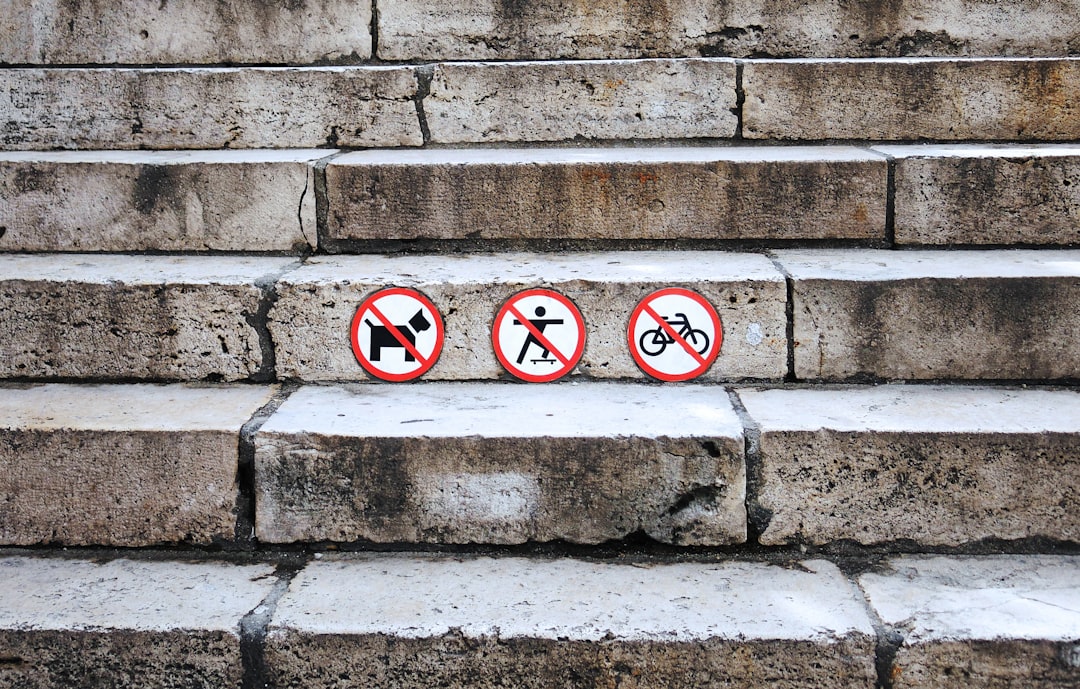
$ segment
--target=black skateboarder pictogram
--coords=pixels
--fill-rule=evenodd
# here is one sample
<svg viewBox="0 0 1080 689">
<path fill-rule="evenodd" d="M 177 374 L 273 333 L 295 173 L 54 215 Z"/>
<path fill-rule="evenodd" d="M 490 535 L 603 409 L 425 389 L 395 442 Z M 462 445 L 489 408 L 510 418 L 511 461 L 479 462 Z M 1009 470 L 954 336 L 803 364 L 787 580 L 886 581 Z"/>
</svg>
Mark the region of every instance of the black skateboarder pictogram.
<svg viewBox="0 0 1080 689">
<path fill-rule="evenodd" d="M 369 360 L 373 362 L 380 361 L 382 348 L 404 348 L 405 362 L 416 362 L 415 357 L 405 346 L 390 330 L 387 326 L 374 324 L 365 317 L 364 322 L 370 329 L 369 349 L 370 353 Z M 396 329 L 411 345 L 415 346 L 416 334 L 428 330 L 432 324 L 423 313 L 423 309 L 419 309 L 409 320 L 407 325 L 393 325 Z"/>
<path fill-rule="evenodd" d="M 549 362 L 553 364 L 557 361 L 550 357 L 550 350 L 537 338 L 534 333 L 530 330 L 524 342 L 516 361 L 518 365 L 522 364 L 530 345 L 534 344 L 541 348 L 542 352 L 539 359 L 532 359 L 531 363 Z M 537 306 L 534 311 L 536 319 L 527 319 L 529 323 L 533 325 L 541 335 L 548 325 L 558 325 L 564 323 L 564 319 L 544 319 L 547 310 L 542 306 Z M 522 321 L 515 319 L 512 324 L 525 326 Z"/>
</svg>

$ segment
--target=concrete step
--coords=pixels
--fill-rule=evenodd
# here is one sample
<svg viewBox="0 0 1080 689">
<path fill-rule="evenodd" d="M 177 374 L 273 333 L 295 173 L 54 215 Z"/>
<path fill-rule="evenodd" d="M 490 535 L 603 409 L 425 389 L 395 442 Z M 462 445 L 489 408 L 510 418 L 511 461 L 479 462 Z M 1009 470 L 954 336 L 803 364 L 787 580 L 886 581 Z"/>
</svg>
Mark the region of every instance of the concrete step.
<svg viewBox="0 0 1080 689">
<path fill-rule="evenodd" d="M 0 487 L 0 545 L 66 544 L 73 545 L 141 546 L 175 542 L 205 545 L 235 541 L 239 509 L 238 474 L 241 429 L 270 398 L 274 390 L 268 386 L 109 385 L 0 386 Z"/>
<path fill-rule="evenodd" d="M 8 152 L 0 153 L 0 196 L 5 202 L 0 208 L 0 251 L 291 251 L 315 249 L 317 241 L 314 163 L 336 152 L 331 150 L 255 151 L 167 151 Z"/>
<path fill-rule="evenodd" d="M 0 69 L 0 110 L 6 119 L 0 134 L 0 146 L 8 150 L 71 149 L 166 149 L 295 148 L 420 145 L 423 141 L 416 105 L 417 82 L 415 69 L 403 67 L 336 67 L 328 68 L 168 68 Z"/>
<path fill-rule="evenodd" d="M 907 251 L 806 249 L 777 251 L 774 255 L 792 282 L 794 373 L 800 380 L 905 379 L 1075 380 L 1080 372 L 1080 350 L 1074 345 L 1080 328 L 1080 252 L 1051 250 Z"/>
<path fill-rule="evenodd" d="M 371 11 L 374 4 L 349 0 L 306 0 L 302 3 L 254 5 L 222 4 L 197 0 L 174 0 L 156 5 L 130 0 L 85 5 L 77 3 L 45 5 L 35 0 L 7 0 L 0 26 L 0 64 L 221 64 L 308 64 L 371 58 Z"/>
<path fill-rule="evenodd" d="M 1039 0 L 1008 0 L 991 3 L 930 2 L 905 0 L 881 8 L 830 0 L 806 3 L 795 0 L 764 0 L 753 3 L 704 3 L 693 0 L 668 0 L 662 3 L 610 3 L 578 4 L 547 0 L 513 4 L 489 1 L 449 6 L 436 0 L 398 0 L 378 3 L 379 57 L 394 60 L 483 60 L 673 56 L 800 57 L 851 57 L 1040 55 L 1059 56 L 1075 54 L 1080 42 L 1080 12 L 1074 4 Z"/>
<path fill-rule="evenodd" d="M 772 563 L 715 560 L 692 562 L 558 560 L 394 554 L 328 556 L 277 572 L 268 564 L 117 559 L 88 560 L 10 554 L 0 559 L 6 587 L 0 599 L 0 681 L 5 686 L 61 687 L 152 686 L 457 687 L 774 687 L 930 687 L 1009 686 L 1062 689 L 1080 682 L 1077 642 L 1080 636 L 1080 558 L 1065 556 L 901 557 L 888 559 L 864 573 L 848 575 L 827 559 Z"/>
<path fill-rule="evenodd" d="M 277 276 L 295 262 L 289 258 L 141 256 L 80 254 L 46 255 L 0 254 L 0 361 L 0 378 L 117 380 L 128 379 L 217 380 L 267 379 L 273 372 L 273 350 L 265 332 L 264 317 L 272 299 L 271 289 Z"/>
<path fill-rule="evenodd" d="M 331 240 L 492 239 L 666 240 L 693 239 L 884 239 L 888 165 L 882 155 L 851 147 L 737 147 L 674 148 L 452 149 L 353 152 L 336 157 L 327 166 L 328 236 Z"/>
<path fill-rule="evenodd" d="M 758 390 L 742 389 L 736 391 L 749 417 L 747 433 L 751 438 L 749 510 L 762 544 L 822 544 L 846 540 L 866 544 L 906 542 L 924 547 L 964 545 L 986 539 L 1007 540 L 1038 538 L 1074 542 L 1080 540 L 1080 499 L 1074 487 L 1080 479 L 1080 395 L 1074 390 L 1035 390 L 947 386 L 888 385 L 877 387 L 855 387 Z"/>
</svg>

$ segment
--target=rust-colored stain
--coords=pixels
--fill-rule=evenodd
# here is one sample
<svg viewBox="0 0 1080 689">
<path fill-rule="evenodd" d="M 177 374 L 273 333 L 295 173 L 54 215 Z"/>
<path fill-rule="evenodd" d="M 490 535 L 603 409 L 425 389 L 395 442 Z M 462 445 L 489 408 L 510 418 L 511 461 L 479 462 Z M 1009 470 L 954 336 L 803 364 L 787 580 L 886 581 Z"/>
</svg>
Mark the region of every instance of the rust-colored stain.
<svg viewBox="0 0 1080 689">
<path fill-rule="evenodd" d="M 638 180 L 640 184 L 645 184 L 658 181 L 659 177 L 655 174 L 643 172 L 639 172 L 638 175 Z"/>
<path fill-rule="evenodd" d="M 902 674 L 902 669 L 899 665 L 894 665 L 890 672 L 890 679 L 894 681 Z"/>
<path fill-rule="evenodd" d="M 611 174 L 602 168 L 582 168 L 579 173 L 583 182 L 590 183 L 608 183 L 611 179 Z"/>
<path fill-rule="evenodd" d="M 868 222 L 868 212 L 866 206 L 858 203 L 852 216 L 855 222 L 862 224 Z"/>
</svg>

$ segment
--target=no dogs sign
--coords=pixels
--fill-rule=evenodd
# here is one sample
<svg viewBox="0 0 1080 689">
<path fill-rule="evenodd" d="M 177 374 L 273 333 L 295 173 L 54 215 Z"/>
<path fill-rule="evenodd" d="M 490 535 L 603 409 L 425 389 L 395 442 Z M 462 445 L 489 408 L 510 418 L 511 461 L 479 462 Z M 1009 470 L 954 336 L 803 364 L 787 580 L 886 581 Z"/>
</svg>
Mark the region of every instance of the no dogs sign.
<svg viewBox="0 0 1080 689">
<path fill-rule="evenodd" d="M 379 291 L 364 300 L 356 312 L 351 325 L 351 340 L 353 352 L 361 366 L 371 375 L 384 381 L 399 382 L 418 378 L 435 364 L 443 346 L 444 328 L 442 320 L 434 304 L 425 296 L 414 290 L 402 288 L 390 288 Z"/>
<path fill-rule="evenodd" d="M 547 289 L 530 289 L 514 295 L 501 308 L 495 318 L 492 331 L 493 345 L 497 358 L 504 368 L 517 378 L 530 382 L 551 382 L 571 372 L 581 358 L 585 342 L 585 325 L 579 310 L 567 297 Z"/>
<path fill-rule="evenodd" d="M 716 311 L 704 297 L 692 291 L 681 288 L 668 288 L 654 292 L 640 302 L 631 315 L 628 331 L 629 348 L 638 366 L 647 374 L 660 380 L 673 382 L 689 380 L 702 374 L 710 367 L 719 353 L 723 338 L 721 322 Z"/>
</svg>

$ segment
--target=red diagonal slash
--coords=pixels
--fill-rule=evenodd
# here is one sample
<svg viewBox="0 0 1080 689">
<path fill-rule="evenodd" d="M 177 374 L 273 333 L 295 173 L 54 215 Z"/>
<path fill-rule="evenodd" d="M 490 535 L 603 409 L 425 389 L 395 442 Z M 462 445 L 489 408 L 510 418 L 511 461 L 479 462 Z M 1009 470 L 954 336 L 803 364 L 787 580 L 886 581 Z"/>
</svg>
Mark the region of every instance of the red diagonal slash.
<svg viewBox="0 0 1080 689">
<path fill-rule="evenodd" d="M 661 326 L 667 334 L 677 342 L 701 365 L 706 365 L 706 359 L 702 356 L 693 348 L 689 344 L 674 328 L 653 309 L 648 303 L 643 305 L 643 310 Z"/>
<path fill-rule="evenodd" d="M 377 318 L 409 353 L 420 362 L 421 366 L 427 366 L 428 362 L 427 358 L 420 354 L 413 344 L 409 342 L 396 326 L 371 302 L 367 305 L 367 309 Z"/>
<path fill-rule="evenodd" d="M 519 310 L 512 304 L 508 304 L 507 309 L 520 323 L 524 325 L 541 344 L 542 346 L 555 355 L 558 360 L 565 366 L 570 365 L 570 360 L 561 353 L 543 334 L 533 323 L 523 316 Z"/>
</svg>

